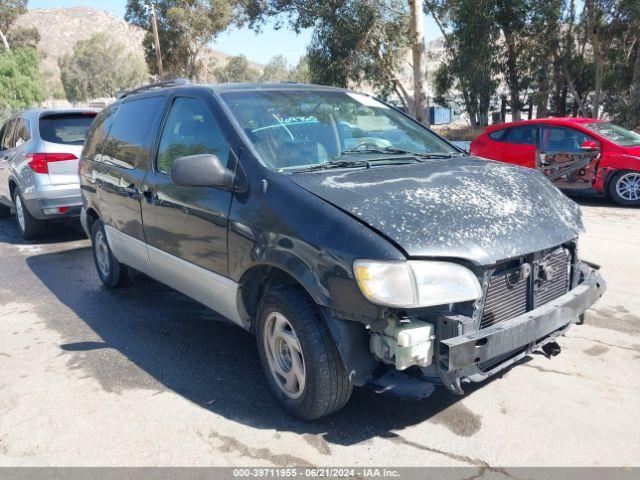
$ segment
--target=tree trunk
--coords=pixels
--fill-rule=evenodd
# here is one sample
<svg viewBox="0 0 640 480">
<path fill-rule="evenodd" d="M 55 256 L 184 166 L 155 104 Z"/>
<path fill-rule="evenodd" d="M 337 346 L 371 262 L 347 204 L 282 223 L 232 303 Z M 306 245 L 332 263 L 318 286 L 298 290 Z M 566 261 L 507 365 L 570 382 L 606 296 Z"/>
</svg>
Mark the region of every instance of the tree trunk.
<svg viewBox="0 0 640 480">
<path fill-rule="evenodd" d="M 548 116 L 549 112 L 548 108 L 549 94 L 549 75 L 547 63 L 543 61 L 540 69 L 538 80 L 538 91 L 536 97 L 536 118 L 543 118 Z"/>
<path fill-rule="evenodd" d="M 637 43 L 636 48 L 637 49 L 633 72 L 632 77 L 632 81 L 630 89 L 630 92 L 632 100 L 635 98 L 640 98 L 640 39 Z"/>
<path fill-rule="evenodd" d="M 517 57 L 515 44 L 513 36 L 511 32 L 503 30 L 507 52 L 507 82 L 510 94 L 510 103 L 512 114 L 512 121 L 517 121 L 521 119 L 521 109 L 519 83 L 517 68 Z"/>
<path fill-rule="evenodd" d="M 594 119 L 599 117 L 600 100 L 602 88 L 603 72 L 603 55 L 600 47 L 599 30 L 599 20 L 594 0 L 587 0 L 587 8 L 589 20 L 589 28 L 595 64 L 595 86 L 594 90 L 592 111 L 591 115 Z"/>
<path fill-rule="evenodd" d="M 563 67 L 567 85 L 571 92 L 577 105 L 581 115 L 587 117 L 587 112 L 585 107 L 580 96 L 576 90 L 567 67 L 564 65 Z M 594 107 L 595 109 L 595 104 Z"/>
<path fill-rule="evenodd" d="M 413 115 L 419 121 L 428 124 L 428 117 L 425 118 L 426 101 L 424 91 L 424 84 L 426 77 L 426 73 L 424 67 L 425 49 L 424 36 L 423 0 L 409 0 L 411 23 L 411 33 L 412 37 L 411 42 L 413 65 L 413 80 L 414 88 Z"/>
<path fill-rule="evenodd" d="M 10 50 L 6 35 L 0 29 L 0 39 L 1 39 L 3 44 L 6 51 L 9 52 Z"/>
</svg>

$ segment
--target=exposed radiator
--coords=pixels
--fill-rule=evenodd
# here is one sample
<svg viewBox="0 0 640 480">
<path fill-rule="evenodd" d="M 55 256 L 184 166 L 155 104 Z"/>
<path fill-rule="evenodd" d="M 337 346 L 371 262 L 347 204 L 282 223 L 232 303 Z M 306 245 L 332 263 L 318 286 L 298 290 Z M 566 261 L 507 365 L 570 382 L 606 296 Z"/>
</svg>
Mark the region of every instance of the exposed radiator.
<svg viewBox="0 0 640 480">
<path fill-rule="evenodd" d="M 490 279 L 486 290 L 483 310 L 480 322 L 480 328 L 484 328 L 509 319 L 525 313 L 531 309 L 534 303 L 529 294 L 531 282 L 535 282 L 534 293 L 536 306 L 541 306 L 563 295 L 568 291 L 570 282 L 570 253 L 564 249 L 559 249 L 543 258 L 525 279 L 520 274 L 520 267 L 496 271 Z"/>
<path fill-rule="evenodd" d="M 563 249 L 547 256 L 544 261 L 552 273 L 551 278 L 547 280 L 540 278 L 536 295 L 537 299 L 537 305 L 541 306 L 563 295 L 568 292 L 570 281 L 570 260 L 569 253 Z"/>
</svg>

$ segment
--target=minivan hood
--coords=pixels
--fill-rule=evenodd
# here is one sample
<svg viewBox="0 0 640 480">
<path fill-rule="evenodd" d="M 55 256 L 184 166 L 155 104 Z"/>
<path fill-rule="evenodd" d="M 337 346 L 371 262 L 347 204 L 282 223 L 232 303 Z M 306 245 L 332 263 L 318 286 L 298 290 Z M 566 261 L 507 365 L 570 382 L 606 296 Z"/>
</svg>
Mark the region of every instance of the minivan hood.
<svg viewBox="0 0 640 480">
<path fill-rule="evenodd" d="M 552 247 L 576 238 L 583 229 L 580 208 L 564 195 L 541 174 L 533 170 L 474 157 L 459 157 L 406 165 L 377 166 L 367 169 L 331 170 L 309 173 L 292 174 L 290 178 L 301 187 L 357 218 L 391 240 L 410 257 L 448 257 L 465 259 L 480 265 L 488 265 L 517 256 Z"/>
</svg>

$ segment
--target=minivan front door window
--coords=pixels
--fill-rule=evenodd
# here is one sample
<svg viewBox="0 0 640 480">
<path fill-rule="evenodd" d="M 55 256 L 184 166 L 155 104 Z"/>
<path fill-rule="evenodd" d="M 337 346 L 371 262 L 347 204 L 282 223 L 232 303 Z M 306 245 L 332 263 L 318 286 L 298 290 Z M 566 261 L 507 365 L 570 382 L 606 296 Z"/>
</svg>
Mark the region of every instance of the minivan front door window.
<svg viewBox="0 0 640 480">
<path fill-rule="evenodd" d="M 223 165 L 227 167 L 229 151 L 218 123 L 210 112 L 202 102 L 196 99 L 178 97 L 173 103 L 163 130 L 158 151 L 156 166 L 158 172 L 168 174 L 175 159 L 184 156 L 200 154 L 216 154 Z"/>
</svg>

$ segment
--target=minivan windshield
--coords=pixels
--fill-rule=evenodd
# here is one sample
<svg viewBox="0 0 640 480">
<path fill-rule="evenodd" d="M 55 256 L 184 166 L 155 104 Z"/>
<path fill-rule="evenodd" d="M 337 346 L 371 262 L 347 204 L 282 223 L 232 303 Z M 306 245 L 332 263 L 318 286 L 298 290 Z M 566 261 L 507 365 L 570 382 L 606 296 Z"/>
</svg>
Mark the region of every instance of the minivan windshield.
<svg viewBox="0 0 640 480">
<path fill-rule="evenodd" d="M 592 123 L 586 124 L 584 126 L 605 138 L 621 146 L 640 146 L 640 134 L 634 132 L 617 125 L 606 122 L 596 122 Z"/>
<path fill-rule="evenodd" d="M 460 155 L 459 151 L 402 114 L 369 96 L 343 91 L 301 90 L 286 90 L 239 91 L 222 93 L 222 97 L 236 119 L 245 132 L 268 167 L 278 171 L 304 169 L 325 164 L 346 165 L 350 159 L 356 165 L 373 156 L 388 159 L 397 157 L 405 159 L 412 155 Z"/>
</svg>

